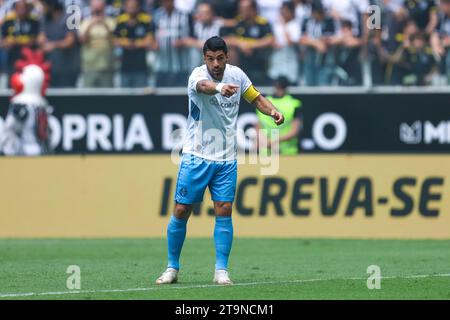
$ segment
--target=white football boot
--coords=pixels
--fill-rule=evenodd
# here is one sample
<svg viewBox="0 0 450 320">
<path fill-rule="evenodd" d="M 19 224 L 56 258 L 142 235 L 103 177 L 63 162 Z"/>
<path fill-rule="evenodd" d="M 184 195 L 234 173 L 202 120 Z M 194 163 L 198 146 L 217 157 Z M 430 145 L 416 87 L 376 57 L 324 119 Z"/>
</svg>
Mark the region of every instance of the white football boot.
<svg viewBox="0 0 450 320">
<path fill-rule="evenodd" d="M 227 271 L 225 270 L 216 270 L 215 273 L 213 282 L 220 285 L 232 285 L 233 283 L 229 277 L 229 275 Z"/>
<path fill-rule="evenodd" d="M 167 268 L 165 272 L 156 280 L 156 284 L 169 284 L 176 283 L 178 279 L 178 270 L 171 268 Z"/>
</svg>

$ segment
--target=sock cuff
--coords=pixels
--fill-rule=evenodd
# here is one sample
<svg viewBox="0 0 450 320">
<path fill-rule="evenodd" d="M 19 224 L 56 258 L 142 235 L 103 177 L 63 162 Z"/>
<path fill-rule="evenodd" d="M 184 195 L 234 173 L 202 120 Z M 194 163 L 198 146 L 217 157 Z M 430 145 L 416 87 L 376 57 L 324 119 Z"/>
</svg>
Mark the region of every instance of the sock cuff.
<svg viewBox="0 0 450 320">
<path fill-rule="evenodd" d="M 185 225 L 187 224 L 187 220 L 181 219 L 178 218 L 173 215 L 171 217 L 171 222 L 176 223 L 174 224 Z"/>
<path fill-rule="evenodd" d="M 232 216 L 216 216 L 215 218 L 216 222 L 231 222 L 232 220 Z"/>
</svg>

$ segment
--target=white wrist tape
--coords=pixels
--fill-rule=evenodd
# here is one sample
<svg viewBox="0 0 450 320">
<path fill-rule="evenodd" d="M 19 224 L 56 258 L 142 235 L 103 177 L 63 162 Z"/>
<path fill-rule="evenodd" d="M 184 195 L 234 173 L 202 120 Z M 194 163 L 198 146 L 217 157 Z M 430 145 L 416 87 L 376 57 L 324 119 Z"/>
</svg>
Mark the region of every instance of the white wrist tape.
<svg viewBox="0 0 450 320">
<path fill-rule="evenodd" d="M 225 85 L 224 83 L 219 83 L 218 85 L 217 83 L 216 89 L 217 93 L 222 93 L 222 90 Z"/>
</svg>

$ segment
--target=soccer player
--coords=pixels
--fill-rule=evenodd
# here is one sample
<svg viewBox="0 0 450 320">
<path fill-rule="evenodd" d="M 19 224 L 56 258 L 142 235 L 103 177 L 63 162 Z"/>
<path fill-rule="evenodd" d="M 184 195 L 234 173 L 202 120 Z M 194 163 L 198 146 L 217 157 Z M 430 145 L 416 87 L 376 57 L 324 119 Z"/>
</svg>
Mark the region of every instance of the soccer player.
<svg viewBox="0 0 450 320">
<path fill-rule="evenodd" d="M 264 114 L 272 117 L 277 125 L 284 123 L 284 116 L 264 97 L 257 91 L 245 73 L 238 67 L 227 64 L 228 50 L 226 43 L 222 38 L 215 36 L 205 42 L 203 50 L 205 64 L 195 69 L 190 76 L 188 84 L 189 110 L 187 129 L 178 176 L 175 197 L 175 209 L 167 228 L 168 248 L 168 266 L 165 272 L 156 280 L 156 284 L 168 284 L 177 282 L 180 265 L 179 260 L 186 233 L 186 226 L 194 203 L 202 202 L 205 189 L 209 188 L 214 203 L 215 217 L 214 237 L 216 256 L 214 283 L 222 285 L 232 284 L 227 271 L 228 261 L 233 239 L 232 210 L 236 187 L 237 169 L 236 125 L 240 100 L 241 96 Z"/>
</svg>

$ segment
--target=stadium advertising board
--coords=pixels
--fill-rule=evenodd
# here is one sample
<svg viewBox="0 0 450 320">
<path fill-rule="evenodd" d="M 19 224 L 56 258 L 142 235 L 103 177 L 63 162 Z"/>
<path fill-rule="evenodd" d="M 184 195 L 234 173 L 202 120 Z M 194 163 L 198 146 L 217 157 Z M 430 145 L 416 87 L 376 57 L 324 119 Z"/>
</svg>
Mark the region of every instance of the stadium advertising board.
<svg viewBox="0 0 450 320">
<path fill-rule="evenodd" d="M 242 160 L 238 170 L 238 183 L 234 208 L 235 233 L 239 237 L 289 237 L 416 238 L 450 239 L 450 155 L 304 155 L 304 156 L 279 158 L 277 174 L 261 175 L 263 165 L 252 164 Z M 81 156 L 0 159 L 2 206 L 0 218 L 0 237 L 161 237 L 165 235 L 167 221 L 173 210 L 173 195 L 177 173 L 177 166 L 168 155 L 124 156 Z M 190 236 L 205 237 L 212 235 L 213 221 L 210 197 L 206 192 L 202 206 L 196 206 L 188 231 Z"/>
<path fill-rule="evenodd" d="M 303 103 L 303 113 L 304 125 L 300 141 L 301 153 L 450 153 L 450 110 L 448 106 L 450 94 L 342 94 L 340 95 L 304 95 L 299 97 Z M 52 143 L 56 154 L 104 154 L 169 153 L 175 143 L 171 137 L 171 131 L 185 128 L 187 113 L 187 97 L 183 96 L 136 95 L 131 96 L 53 96 L 48 99 L 54 107 L 54 114 L 49 121 L 52 131 Z M 254 132 L 253 127 L 257 120 L 253 108 L 242 102 L 238 124 L 240 135 L 237 143 L 242 150 L 248 146 L 248 137 Z M 0 110 L 0 130 L 3 125 L 8 99 L 1 96 L 0 105 L 6 106 Z"/>
</svg>

